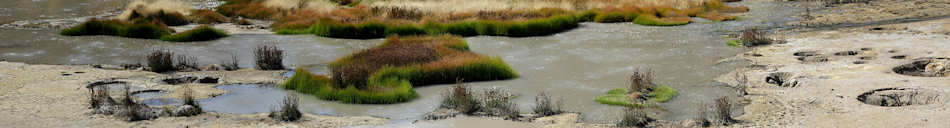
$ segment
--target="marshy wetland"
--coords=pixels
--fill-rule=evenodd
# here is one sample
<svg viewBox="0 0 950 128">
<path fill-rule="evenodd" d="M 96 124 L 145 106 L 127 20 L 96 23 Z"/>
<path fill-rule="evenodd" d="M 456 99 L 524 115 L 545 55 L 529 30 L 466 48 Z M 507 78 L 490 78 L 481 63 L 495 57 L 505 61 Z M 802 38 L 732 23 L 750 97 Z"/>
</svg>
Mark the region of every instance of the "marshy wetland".
<svg viewBox="0 0 950 128">
<path fill-rule="evenodd" d="M 792 1 L 750 0 L 723 2 L 716 0 L 686 0 L 664 1 L 638 0 L 484 0 L 480 1 L 434 0 L 149 0 L 64 1 L 48 0 L 44 1 L 18 1 L 0 6 L 0 60 L 1 114 L 10 116 L 0 120 L 0 126 L 19 127 L 766 127 L 893 126 L 936 127 L 945 120 L 946 77 L 950 70 L 947 20 L 939 18 L 949 1 L 917 0 L 928 5 L 888 0 L 854 1 Z M 875 8 L 882 4 L 915 5 L 883 8 L 872 13 L 895 12 L 880 19 L 909 17 L 928 20 L 880 21 L 839 15 L 860 8 Z M 872 122 L 875 116 L 902 118 L 903 123 L 885 124 Z M 900 11 L 927 7 L 919 11 Z M 469 6 L 444 7 L 448 4 Z"/>
</svg>

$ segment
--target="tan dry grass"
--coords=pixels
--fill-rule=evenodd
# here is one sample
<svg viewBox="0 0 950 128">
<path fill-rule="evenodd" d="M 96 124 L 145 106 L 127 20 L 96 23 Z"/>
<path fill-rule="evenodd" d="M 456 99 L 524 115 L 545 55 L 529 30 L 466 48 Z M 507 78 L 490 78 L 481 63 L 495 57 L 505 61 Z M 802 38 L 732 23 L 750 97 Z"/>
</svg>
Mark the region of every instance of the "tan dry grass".
<svg viewBox="0 0 950 128">
<path fill-rule="evenodd" d="M 119 15 L 115 18 L 122 20 L 127 20 L 131 16 L 132 10 L 142 13 L 149 14 L 156 13 L 161 10 L 167 12 L 165 13 L 171 12 L 175 12 L 180 13 L 185 15 L 189 15 L 191 11 L 192 6 L 187 3 L 191 3 L 187 1 L 175 0 L 135 0 L 128 4 L 125 10 Z"/>
</svg>

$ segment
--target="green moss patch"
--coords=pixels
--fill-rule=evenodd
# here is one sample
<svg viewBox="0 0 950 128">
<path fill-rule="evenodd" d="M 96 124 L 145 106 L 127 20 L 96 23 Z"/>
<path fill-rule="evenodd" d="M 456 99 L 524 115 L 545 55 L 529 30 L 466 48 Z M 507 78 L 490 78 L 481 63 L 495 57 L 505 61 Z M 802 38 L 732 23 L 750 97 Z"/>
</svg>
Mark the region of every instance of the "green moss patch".
<svg viewBox="0 0 950 128">
<path fill-rule="evenodd" d="M 179 33 L 172 35 L 165 36 L 161 37 L 161 40 L 166 41 L 181 42 L 202 41 L 206 41 L 213 40 L 229 36 L 227 33 L 209 26 L 201 26 L 194 29 Z"/>
<path fill-rule="evenodd" d="M 338 100 L 345 103 L 374 104 L 384 104 L 404 102 L 414 99 L 418 95 L 412 90 L 412 86 L 418 86 L 435 84 L 452 83 L 458 78 L 468 81 L 501 80 L 514 78 L 518 76 L 507 64 L 497 57 L 487 57 L 476 54 L 470 51 L 467 45 L 460 37 L 443 35 L 444 36 L 414 36 L 402 38 L 394 37 L 388 39 L 382 45 L 352 54 L 332 62 L 328 66 L 331 70 L 331 77 L 299 72 L 284 84 L 284 88 L 314 95 L 324 100 Z"/>
<path fill-rule="evenodd" d="M 656 103 L 663 103 L 667 102 L 673 98 L 678 95 L 675 89 L 669 86 L 665 85 L 660 85 L 652 88 L 650 92 L 642 97 L 646 97 L 646 100 L 639 99 L 635 99 L 627 89 L 619 88 L 608 91 L 606 95 L 600 96 L 595 98 L 595 101 L 602 104 L 623 106 L 634 107 L 648 107 Z"/>
</svg>

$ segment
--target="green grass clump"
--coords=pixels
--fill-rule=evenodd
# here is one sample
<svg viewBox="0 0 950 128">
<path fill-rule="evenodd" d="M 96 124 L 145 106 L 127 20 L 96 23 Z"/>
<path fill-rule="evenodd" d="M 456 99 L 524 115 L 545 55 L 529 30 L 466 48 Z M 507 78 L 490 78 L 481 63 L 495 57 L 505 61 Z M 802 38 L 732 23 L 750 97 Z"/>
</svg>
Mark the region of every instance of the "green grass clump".
<svg viewBox="0 0 950 128">
<path fill-rule="evenodd" d="M 738 47 L 742 47 L 742 43 L 741 40 L 737 39 L 733 39 L 728 41 L 727 40 L 727 45 L 729 46 Z"/>
<path fill-rule="evenodd" d="M 200 27 L 187 31 L 172 35 L 165 36 L 161 37 L 161 40 L 166 41 L 180 42 L 203 41 L 213 40 L 229 36 L 226 32 L 219 30 L 209 26 L 200 26 Z"/>
<path fill-rule="evenodd" d="M 158 25 L 147 23 L 132 23 L 116 20 L 102 20 L 92 19 L 88 21 L 76 26 L 62 30 L 60 33 L 61 35 L 72 36 L 95 35 L 109 35 L 127 37 L 134 38 L 153 39 L 157 39 L 165 35 L 171 34 L 167 28 Z"/>
<path fill-rule="evenodd" d="M 691 22 L 689 21 L 669 21 L 658 18 L 656 16 L 644 15 L 640 15 L 642 16 L 637 16 L 633 21 L 634 23 L 642 25 L 651 26 L 675 26 L 688 24 Z"/>
<path fill-rule="evenodd" d="M 633 99 L 631 95 L 627 89 L 619 88 L 608 91 L 606 95 L 600 96 L 595 98 L 595 101 L 602 104 L 623 106 L 634 107 L 648 107 L 656 103 L 662 103 L 667 102 L 673 98 L 678 95 L 675 89 L 669 86 L 665 85 L 661 85 L 653 88 L 650 92 L 646 94 L 647 100 L 645 101 L 637 100 Z"/>
<path fill-rule="evenodd" d="M 314 75 L 300 70 L 284 84 L 283 88 L 314 95 L 324 100 L 336 100 L 346 103 L 371 104 L 386 104 L 410 101 L 418 96 L 412 87 L 416 86 L 456 82 L 458 78 L 470 81 L 497 80 L 510 79 L 519 76 L 507 64 L 497 57 L 484 57 L 469 51 L 468 45 L 460 37 L 444 35 L 442 36 L 414 36 L 400 39 L 396 37 L 390 38 L 380 46 L 349 55 L 329 64 L 333 78 Z"/>
</svg>

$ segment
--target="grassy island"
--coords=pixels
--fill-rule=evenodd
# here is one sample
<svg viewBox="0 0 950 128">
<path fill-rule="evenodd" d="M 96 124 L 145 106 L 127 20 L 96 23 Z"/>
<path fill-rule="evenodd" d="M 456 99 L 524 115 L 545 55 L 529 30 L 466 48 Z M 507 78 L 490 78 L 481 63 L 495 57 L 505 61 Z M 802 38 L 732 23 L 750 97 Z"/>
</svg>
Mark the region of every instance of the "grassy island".
<svg viewBox="0 0 950 128">
<path fill-rule="evenodd" d="M 677 91 L 673 88 L 667 85 L 658 85 L 652 82 L 652 72 L 650 71 L 642 72 L 637 70 L 631 77 L 631 84 L 629 88 L 630 89 L 620 88 L 609 90 L 606 95 L 600 96 L 595 98 L 595 101 L 602 104 L 623 106 L 632 107 L 649 107 L 654 104 L 667 102 L 678 95 Z"/>
<path fill-rule="evenodd" d="M 328 65 L 331 70 L 330 76 L 312 74 L 303 70 L 297 70 L 293 76 L 282 85 L 283 88 L 313 95 L 326 100 L 336 100 L 346 103 L 371 104 L 385 104 L 405 102 L 418 97 L 412 86 L 453 83 L 458 79 L 469 81 L 501 80 L 514 78 L 519 75 L 499 58 L 482 56 L 470 51 L 465 41 L 457 36 L 442 35 L 440 36 L 417 36 L 401 37 L 393 36 L 388 38 L 382 45 L 355 53 L 339 59 Z"/>
</svg>

